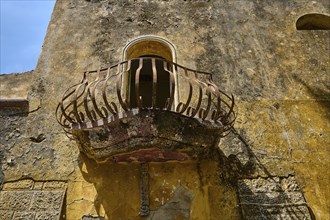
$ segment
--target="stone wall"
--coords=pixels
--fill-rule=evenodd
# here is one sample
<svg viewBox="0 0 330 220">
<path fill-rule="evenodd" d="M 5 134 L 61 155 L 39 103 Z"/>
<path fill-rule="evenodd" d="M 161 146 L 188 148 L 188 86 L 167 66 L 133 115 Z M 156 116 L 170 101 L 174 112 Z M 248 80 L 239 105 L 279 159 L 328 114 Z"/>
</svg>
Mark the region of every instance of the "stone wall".
<svg viewBox="0 0 330 220">
<path fill-rule="evenodd" d="M 0 99 L 27 99 L 29 90 L 30 90 L 32 81 L 33 79 L 33 71 L 28 71 L 30 72 L 18 73 L 8 74 L 4 74 L 0 75 Z"/>
<path fill-rule="evenodd" d="M 63 205 L 64 203 L 66 186 L 65 182 L 52 181 L 48 182 L 40 181 L 34 181 L 30 179 L 8 182 L 4 184 L 2 189 L 0 192 L 0 210 L 1 212 L 0 219 L 6 220 L 13 219 L 33 219 L 37 220 L 48 219 L 52 220 L 65 219 L 65 212 L 63 209 Z"/>
<path fill-rule="evenodd" d="M 0 115 L 1 131 L 1 166 L 5 182 L 28 178 L 40 181 L 55 180 L 68 182 L 67 205 L 67 219 L 79 219 L 88 215 L 112 218 L 124 218 L 139 219 L 138 178 L 138 164 L 95 164 L 79 153 L 77 143 L 65 136 L 54 116 L 55 109 L 65 89 L 79 81 L 83 72 L 112 64 L 121 60 L 124 45 L 138 36 L 151 34 L 166 38 L 176 46 L 178 63 L 191 68 L 213 72 L 216 83 L 227 92 L 234 94 L 239 111 L 234 133 L 219 143 L 219 157 L 213 160 L 212 164 L 193 162 L 189 165 L 182 163 L 151 164 L 151 208 L 154 217 L 165 212 L 178 197 L 191 204 L 190 211 L 191 219 L 239 219 L 242 213 L 239 208 L 237 180 L 247 181 L 259 178 L 277 178 L 284 179 L 294 177 L 304 196 L 311 213 L 318 219 L 327 219 L 329 215 L 329 179 L 327 175 L 329 168 L 330 125 L 329 82 L 329 31 L 296 31 L 295 21 L 304 14 L 317 12 L 329 15 L 330 4 L 327 0 L 313 1 L 232 1 L 129 1 L 113 1 L 57 0 L 40 58 L 32 79 L 32 85 L 28 90 L 28 100 L 35 100 L 38 107 L 27 115 L 14 116 Z M 183 211 L 180 218 L 186 219 L 187 212 Z M 185 211 L 189 206 L 183 204 Z"/>
<path fill-rule="evenodd" d="M 309 208 L 301 191 L 293 176 L 285 178 L 274 177 L 268 178 L 243 179 L 238 182 L 240 205 L 242 207 L 243 219 L 249 220 L 250 219 L 256 219 L 258 215 L 262 219 L 304 219 L 308 220 L 316 218 L 310 213 Z"/>
</svg>

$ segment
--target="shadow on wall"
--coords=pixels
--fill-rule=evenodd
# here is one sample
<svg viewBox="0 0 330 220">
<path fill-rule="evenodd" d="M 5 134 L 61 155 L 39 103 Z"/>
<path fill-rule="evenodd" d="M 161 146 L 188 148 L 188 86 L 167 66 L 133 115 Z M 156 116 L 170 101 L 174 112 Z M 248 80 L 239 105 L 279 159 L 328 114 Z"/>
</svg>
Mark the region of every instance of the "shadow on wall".
<svg viewBox="0 0 330 220">
<path fill-rule="evenodd" d="M 195 171 L 193 173 L 191 167 L 188 168 L 189 164 L 171 163 L 161 163 L 161 168 L 156 168 L 157 172 L 153 174 L 154 178 L 164 180 L 170 175 L 175 178 L 186 178 L 183 176 L 197 176 L 195 180 L 199 181 L 199 191 L 201 195 L 210 193 L 210 188 L 202 188 L 206 185 L 219 184 L 211 190 L 222 191 L 224 192 L 212 197 L 198 197 L 195 190 L 193 194 L 181 187 L 182 190 L 178 192 L 180 198 L 187 198 L 187 204 L 181 208 L 182 212 L 176 212 L 185 219 L 189 219 L 190 207 L 192 201 L 198 199 L 207 205 L 208 204 L 216 208 L 226 206 L 223 211 L 215 212 L 217 216 L 222 213 L 225 217 L 229 209 L 237 209 L 243 219 L 255 219 L 263 216 L 267 219 L 275 219 L 282 215 L 294 219 L 300 216 L 307 216 L 307 219 L 314 219 L 312 210 L 310 210 L 298 186 L 293 189 L 281 186 L 286 184 L 286 177 L 274 177 L 260 161 L 251 148 L 249 143 L 242 133 L 241 135 L 234 129 L 231 137 L 237 142 L 232 142 L 228 141 L 230 145 L 239 143 L 247 156 L 247 160 L 243 164 L 238 156 L 232 154 L 226 157 L 222 150 L 216 151 L 214 158 L 209 159 L 216 161 L 215 172 L 206 169 L 205 173 L 199 170 L 205 170 L 205 167 L 200 168 L 197 161 L 194 166 Z M 88 158 L 84 154 L 80 154 L 79 166 L 83 176 L 86 181 L 93 184 L 97 192 L 97 196 L 94 202 L 95 209 L 100 213 L 101 207 L 103 207 L 107 216 L 114 219 L 121 219 L 124 212 L 131 219 L 147 219 L 139 216 L 140 208 L 140 163 L 108 163 L 98 164 L 93 160 Z M 156 206 L 151 207 L 150 216 L 157 216 L 161 211 L 163 216 L 168 216 L 174 212 L 172 208 L 170 212 L 166 209 L 166 205 L 172 207 L 171 201 Z M 216 198 L 223 196 L 227 193 L 228 189 L 233 191 L 230 193 L 237 199 L 230 201 L 226 201 L 222 198 Z M 218 183 L 211 182 L 205 183 L 205 179 L 209 179 L 211 175 L 216 175 Z M 265 178 L 257 178 L 255 174 L 261 171 L 264 173 Z M 178 198 L 174 195 L 174 203 L 180 203 Z M 297 185 L 293 179 L 291 185 Z M 152 187 L 155 192 L 160 189 Z M 190 179 L 190 185 L 195 183 Z M 214 200 L 221 200 L 219 204 Z M 223 186 L 231 186 L 227 188 Z M 215 207 L 213 203 L 217 203 Z"/>
<path fill-rule="evenodd" d="M 232 185 L 219 180 L 218 161 L 213 158 L 209 160 L 179 162 L 149 163 L 149 176 L 150 215 L 146 217 L 139 216 L 141 200 L 140 199 L 140 169 L 141 167 L 139 163 L 108 163 L 98 164 L 93 160 L 88 158 L 84 154 L 80 154 L 80 169 L 85 180 L 93 184 L 97 192 L 97 197 L 94 202 L 95 209 L 99 211 L 103 208 L 108 218 L 115 219 L 160 219 L 165 220 L 180 219 L 184 220 L 193 219 L 200 219 L 204 216 L 209 216 L 210 219 L 216 219 L 216 216 L 223 215 L 228 212 L 228 219 L 238 219 L 233 217 L 240 215 L 237 209 L 237 193 Z"/>
<path fill-rule="evenodd" d="M 322 89 L 319 88 L 315 86 L 311 86 L 302 79 L 297 75 L 293 75 L 293 79 L 298 83 L 304 86 L 312 97 L 322 106 L 326 109 L 328 113 L 330 112 L 330 98 L 329 100 L 330 94 L 330 82 L 326 82 L 329 84 L 325 86 L 329 89 L 328 90 Z M 330 122 L 330 114 L 328 117 L 328 119 Z"/>
<path fill-rule="evenodd" d="M 83 164 L 86 166 L 87 172 L 82 171 L 84 179 L 93 184 L 97 192 L 97 196 L 94 202 L 95 209 L 98 211 L 98 216 L 103 215 L 100 211 L 102 206 L 105 211 L 107 217 L 111 219 L 155 219 L 170 220 L 179 218 L 180 219 L 189 219 L 191 204 L 194 196 L 195 195 L 184 187 L 180 185 L 174 191 L 173 196 L 170 200 L 164 201 L 164 205 L 157 209 L 153 209 L 152 205 L 149 207 L 151 208 L 150 215 L 143 217 L 139 215 L 141 206 L 140 195 L 141 191 L 140 186 L 140 163 L 109 163 L 99 164 L 88 158 L 84 154 L 80 154 L 80 168 Z"/>
<path fill-rule="evenodd" d="M 251 149 L 249 142 L 242 132 L 239 133 L 233 128 L 228 141 L 231 144 L 239 142 L 248 158 L 247 162 L 243 164 L 237 156 L 233 155 L 228 156 L 226 164 L 231 166 L 232 173 L 236 170 L 238 171 L 236 176 L 234 176 L 238 191 L 238 195 L 243 219 L 295 219 L 308 219 L 315 220 L 315 215 L 306 202 L 301 190 L 294 178 L 294 176 L 284 177 L 275 176 L 268 171 Z M 260 171 L 264 173 L 265 178 L 257 177 L 260 175 L 254 175 Z M 223 158 L 227 158 L 224 155 Z"/>
<path fill-rule="evenodd" d="M 137 213 L 137 217 L 140 210 L 139 189 L 139 164 L 133 163 L 122 164 L 114 163 L 107 163 L 99 164 L 81 153 L 79 157 L 79 166 L 83 176 L 86 181 L 93 184 L 97 192 L 97 197 L 95 198 L 94 205 L 98 215 L 101 215 L 100 211 L 104 208 L 106 214 L 110 219 L 110 215 L 114 219 L 121 219 L 123 213 Z M 83 172 L 83 166 L 85 166 L 87 171 Z"/>
<path fill-rule="evenodd" d="M 240 180 L 238 183 L 240 203 L 243 213 L 244 219 L 278 219 L 298 219 L 315 220 L 315 216 L 306 203 L 305 199 L 293 177 L 294 176 L 280 178 L 280 177 L 261 178 Z"/>
<path fill-rule="evenodd" d="M 248 178 L 254 174 L 261 171 L 265 176 L 273 176 L 262 163 L 252 150 L 250 146 L 250 143 L 242 131 L 238 132 L 236 129 L 232 128 L 231 133 L 222 139 L 220 143 L 219 154 L 219 167 L 227 173 L 227 174 L 221 177 L 232 184 L 237 186 L 237 179 Z M 231 153 L 227 154 L 223 151 L 227 151 L 223 148 L 231 148 Z M 243 155 L 244 159 L 239 157 Z"/>
</svg>

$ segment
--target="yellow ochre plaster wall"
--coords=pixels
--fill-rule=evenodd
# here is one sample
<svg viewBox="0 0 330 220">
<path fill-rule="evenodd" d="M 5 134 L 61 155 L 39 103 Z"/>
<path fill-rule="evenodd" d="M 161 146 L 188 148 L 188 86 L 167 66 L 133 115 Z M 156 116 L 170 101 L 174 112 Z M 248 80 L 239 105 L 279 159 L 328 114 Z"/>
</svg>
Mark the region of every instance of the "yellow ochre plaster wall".
<svg viewBox="0 0 330 220">
<path fill-rule="evenodd" d="M 67 219 L 79 219 L 89 215 L 105 217 L 109 219 L 150 219 L 167 211 L 164 207 L 174 201 L 176 189 L 183 205 L 190 206 L 190 219 L 242 219 L 237 183 L 238 179 L 279 178 L 295 178 L 310 210 L 316 219 L 329 220 L 330 200 L 329 152 L 330 146 L 330 74 L 329 45 L 330 31 L 326 30 L 297 31 L 294 24 L 300 16 L 309 13 L 330 14 L 330 4 L 327 0 L 313 1 L 225 1 L 137 1 L 57 0 L 36 70 L 31 74 L 29 86 L 23 85 L 28 101 L 38 101 L 38 108 L 27 115 L 0 115 L 1 133 L 0 149 L 1 161 L 0 180 L 6 183 L 29 179 L 36 181 L 59 181 L 67 183 L 65 204 L 63 208 Z M 235 124 L 236 133 L 221 140 L 217 147 L 220 156 L 206 160 L 181 162 L 149 163 L 151 216 L 139 217 L 140 201 L 140 165 L 136 163 L 109 163 L 99 164 L 80 153 L 76 142 L 68 138 L 56 121 L 54 112 L 65 90 L 80 80 L 84 71 L 93 70 L 121 61 L 124 45 L 142 35 L 154 35 L 165 38 L 174 44 L 177 50 L 177 63 L 190 68 L 212 72 L 215 83 L 226 92 L 234 94 L 238 111 L 238 117 Z M 175 215 L 176 219 L 185 219 L 186 212 L 173 211 L 168 215 Z M 13 83 L 8 77 L 0 76 L 1 83 Z"/>
</svg>

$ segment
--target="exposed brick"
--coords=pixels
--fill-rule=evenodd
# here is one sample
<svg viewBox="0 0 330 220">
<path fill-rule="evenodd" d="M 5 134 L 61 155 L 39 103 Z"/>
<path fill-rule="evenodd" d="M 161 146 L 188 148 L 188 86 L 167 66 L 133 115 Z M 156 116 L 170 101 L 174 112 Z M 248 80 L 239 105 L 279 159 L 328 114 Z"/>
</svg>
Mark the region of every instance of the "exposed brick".
<svg viewBox="0 0 330 220">
<path fill-rule="evenodd" d="M 32 196 L 33 196 L 33 192 L 23 191 L 1 191 L 0 194 L 0 211 L 1 209 L 18 210 L 28 210 L 28 209 L 30 205 Z"/>
<path fill-rule="evenodd" d="M 104 220 L 105 218 L 104 217 L 96 216 L 88 215 L 84 215 L 82 218 L 82 220 Z"/>
<path fill-rule="evenodd" d="M 43 186 L 43 189 L 47 190 L 56 189 L 64 189 L 66 185 L 66 183 L 64 182 L 56 181 L 52 181 L 50 182 L 45 182 Z"/>
<path fill-rule="evenodd" d="M 35 218 L 35 220 L 58 220 L 59 216 L 59 212 L 37 212 Z"/>
<path fill-rule="evenodd" d="M 26 211 L 18 211 L 14 213 L 13 220 L 33 220 L 35 215 L 35 213 L 34 212 Z"/>
<path fill-rule="evenodd" d="M 0 220 L 7 220 L 12 219 L 12 218 L 14 211 L 12 210 L 0 210 Z"/>
<path fill-rule="evenodd" d="M 59 212 L 60 211 L 63 199 L 64 191 L 62 190 L 60 191 L 35 191 L 34 196 L 32 200 L 31 207 L 30 209 L 33 210 L 40 210 L 57 211 Z"/>
<path fill-rule="evenodd" d="M 295 203 L 305 203 L 305 200 L 302 194 L 303 193 L 297 192 L 293 193 L 277 192 L 272 192 L 270 193 L 256 193 L 252 195 L 241 195 L 240 198 L 241 203 L 252 203 L 271 204 L 275 204 L 288 203 L 286 204 Z"/>
<path fill-rule="evenodd" d="M 243 218 L 248 220 L 257 219 L 311 219 L 308 207 L 301 191 L 294 177 L 282 178 L 276 177 L 278 178 L 266 178 L 248 179 L 240 180 L 238 184 L 240 204 L 242 208 Z"/>
<path fill-rule="evenodd" d="M 266 179 L 262 178 L 252 179 L 248 179 L 240 180 L 239 183 L 239 191 L 241 195 L 251 194 L 258 193 L 277 192 L 283 191 L 281 185 L 280 179 L 278 177 L 276 178 L 268 178 Z"/>
<path fill-rule="evenodd" d="M 243 213 L 244 220 L 270 219 L 296 219 L 311 220 L 311 218 L 308 209 L 306 205 L 297 205 L 275 206 L 277 205 L 271 206 L 263 206 L 260 204 L 253 204 L 248 205 L 242 205 Z"/>
<path fill-rule="evenodd" d="M 282 187 L 284 190 L 289 192 L 300 191 L 300 189 L 298 185 L 293 176 L 289 176 L 291 177 L 285 178 L 282 180 Z"/>
<path fill-rule="evenodd" d="M 18 181 L 5 183 L 3 186 L 3 189 L 4 191 L 9 190 L 20 190 L 20 189 L 24 190 L 28 189 L 32 189 L 34 184 L 33 180 L 22 180 Z"/>
<path fill-rule="evenodd" d="M 44 182 L 35 182 L 34 184 L 34 188 L 32 189 L 37 190 L 41 190 L 43 188 Z"/>
</svg>

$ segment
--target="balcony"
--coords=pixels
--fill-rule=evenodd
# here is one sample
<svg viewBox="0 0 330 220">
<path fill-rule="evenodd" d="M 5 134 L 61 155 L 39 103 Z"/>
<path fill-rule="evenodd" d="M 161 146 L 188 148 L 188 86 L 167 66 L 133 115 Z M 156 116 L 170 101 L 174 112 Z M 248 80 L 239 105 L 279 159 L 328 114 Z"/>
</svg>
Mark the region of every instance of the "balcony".
<svg viewBox="0 0 330 220">
<path fill-rule="evenodd" d="M 113 161 L 157 161 L 184 160 L 196 158 L 202 153 L 207 154 L 217 141 L 228 133 L 233 125 L 236 117 L 234 110 L 234 97 L 226 94 L 213 83 L 211 74 L 190 69 L 158 57 L 142 57 L 121 62 L 110 67 L 84 73 L 81 81 L 64 92 L 63 97 L 56 110 L 57 120 L 69 136 L 77 140 L 80 150 L 90 157 L 100 162 L 108 160 Z"/>
</svg>

